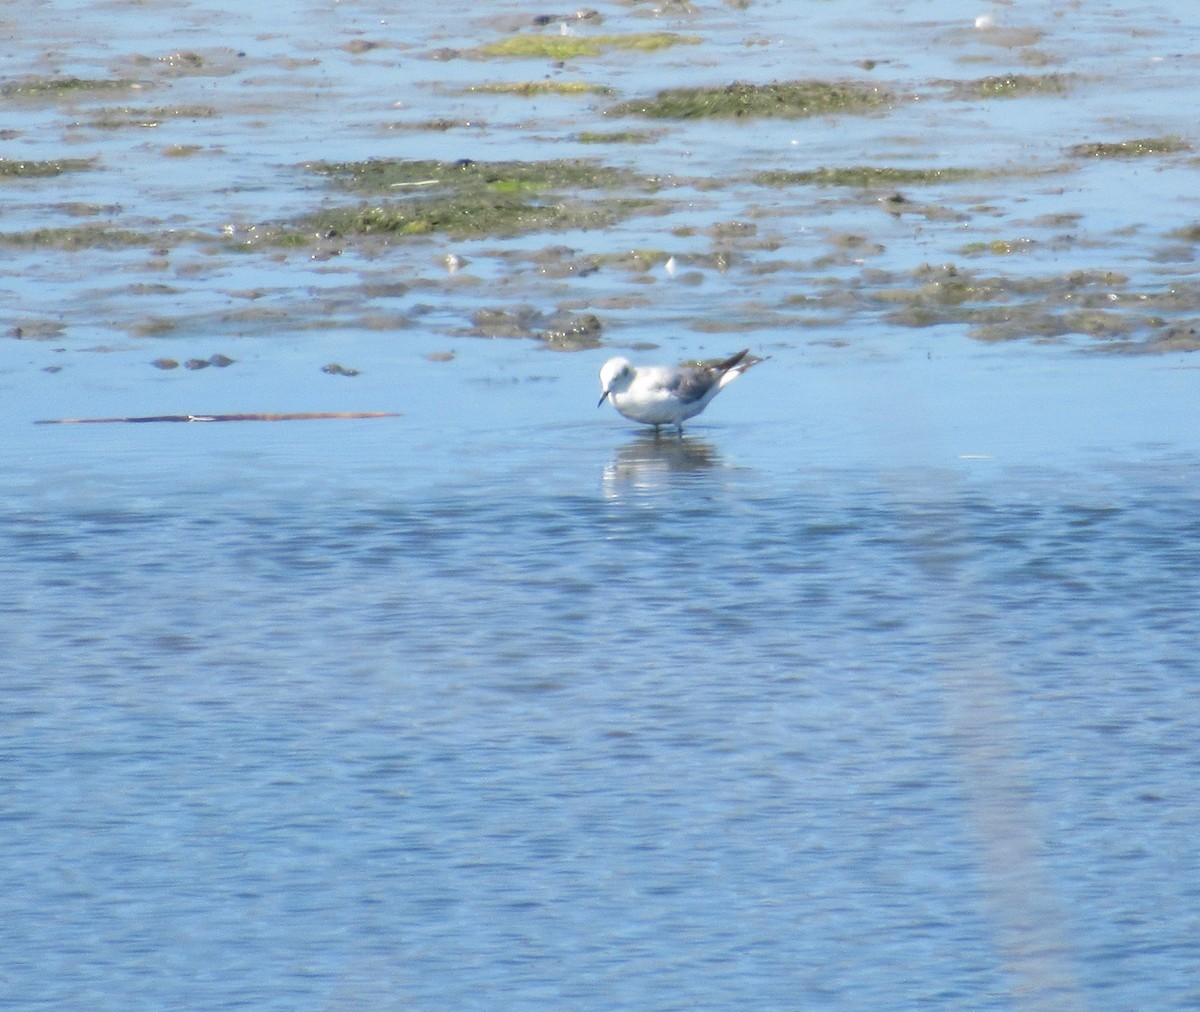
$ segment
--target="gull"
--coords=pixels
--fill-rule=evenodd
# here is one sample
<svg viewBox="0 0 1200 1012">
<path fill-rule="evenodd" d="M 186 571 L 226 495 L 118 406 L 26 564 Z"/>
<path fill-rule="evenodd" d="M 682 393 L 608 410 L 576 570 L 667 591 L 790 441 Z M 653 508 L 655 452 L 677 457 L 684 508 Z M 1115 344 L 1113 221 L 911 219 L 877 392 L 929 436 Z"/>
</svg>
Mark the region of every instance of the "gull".
<svg viewBox="0 0 1200 1012">
<path fill-rule="evenodd" d="M 765 360 L 749 354 L 746 349 L 720 362 L 669 366 L 635 366 L 623 357 L 612 358 L 604 364 L 599 373 L 602 394 L 597 407 L 609 400 L 619 413 L 632 420 L 654 426 L 656 435 L 662 425 L 674 425 L 682 435 L 682 422 L 701 413 L 719 391 L 753 365 Z"/>
</svg>

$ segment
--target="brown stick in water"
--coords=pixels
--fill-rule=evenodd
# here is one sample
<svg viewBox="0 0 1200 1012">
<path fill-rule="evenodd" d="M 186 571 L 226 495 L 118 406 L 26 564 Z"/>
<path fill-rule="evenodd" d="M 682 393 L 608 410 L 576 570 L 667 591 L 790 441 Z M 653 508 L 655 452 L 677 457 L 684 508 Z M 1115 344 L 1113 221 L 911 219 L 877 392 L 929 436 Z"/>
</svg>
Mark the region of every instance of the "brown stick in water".
<svg viewBox="0 0 1200 1012">
<path fill-rule="evenodd" d="M 400 417 L 398 413 L 390 412 L 307 412 L 303 413 L 247 413 L 204 415 L 167 415 L 132 417 L 50 419 L 38 420 L 34 424 L 100 424 L 123 423 L 188 422 L 276 421 L 344 419 L 362 419 Z"/>
</svg>

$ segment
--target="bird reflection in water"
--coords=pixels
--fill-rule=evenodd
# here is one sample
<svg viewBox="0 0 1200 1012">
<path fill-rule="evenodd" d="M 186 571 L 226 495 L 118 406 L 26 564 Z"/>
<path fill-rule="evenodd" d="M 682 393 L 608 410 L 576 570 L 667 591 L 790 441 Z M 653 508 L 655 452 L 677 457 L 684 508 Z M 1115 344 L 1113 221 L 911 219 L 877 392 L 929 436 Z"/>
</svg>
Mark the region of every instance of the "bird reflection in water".
<svg viewBox="0 0 1200 1012">
<path fill-rule="evenodd" d="M 701 440 L 676 438 L 660 438 L 651 432 L 638 436 L 619 449 L 616 458 L 604 469 L 603 478 L 606 483 L 624 483 L 643 488 L 658 487 L 669 483 L 677 474 L 701 472 L 724 467 L 725 463 L 712 445 Z"/>
</svg>

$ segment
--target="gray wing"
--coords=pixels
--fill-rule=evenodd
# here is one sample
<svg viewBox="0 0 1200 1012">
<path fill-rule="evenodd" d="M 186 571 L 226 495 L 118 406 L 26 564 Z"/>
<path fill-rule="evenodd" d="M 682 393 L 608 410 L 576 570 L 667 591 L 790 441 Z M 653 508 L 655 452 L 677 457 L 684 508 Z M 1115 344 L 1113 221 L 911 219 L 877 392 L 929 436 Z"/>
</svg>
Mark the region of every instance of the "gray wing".
<svg viewBox="0 0 1200 1012">
<path fill-rule="evenodd" d="M 701 399 L 718 383 L 720 376 L 719 372 L 711 368 L 681 367 L 663 385 L 685 403 L 691 403 Z"/>
</svg>

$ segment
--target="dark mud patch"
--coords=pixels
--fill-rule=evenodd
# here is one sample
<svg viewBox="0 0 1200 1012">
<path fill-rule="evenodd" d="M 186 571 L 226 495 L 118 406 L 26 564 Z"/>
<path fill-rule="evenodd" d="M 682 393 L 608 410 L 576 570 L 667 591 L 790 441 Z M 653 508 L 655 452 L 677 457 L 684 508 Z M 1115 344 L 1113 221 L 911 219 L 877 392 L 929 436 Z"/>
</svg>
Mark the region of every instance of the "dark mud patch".
<svg viewBox="0 0 1200 1012">
<path fill-rule="evenodd" d="M 327 332 L 343 329 L 365 331 L 389 332 L 412 329 L 414 319 L 406 313 L 372 306 L 371 297 L 361 286 L 349 286 L 345 289 L 324 293 L 322 298 L 288 298 L 285 305 L 269 306 L 257 302 L 248 306 L 211 312 L 175 313 L 149 313 L 139 317 L 129 315 L 119 324 L 113 321 L 110 326 L 119 326 L 131 337 L 146 339 L 161 337 L 184 338 L 197 341 L 219 334 L 235 337 L 255 337 Z M 223 367 L 234 362 L 221 354 L 204 360 L 208 366 Z"/>
<path fill-rule="evenodd" d="M 407 48 L 406 43 L 390 40 L 355 38 L 339 45 L 338 48 L 354 56 L 362 56 L 369 53 L 393 49 L 402 50 Z"/>
<path fill-rule="evenodd" d="M 204 149 L 200 145 L 177 144 L 165 146 L 160 153 L 165 157 L 174 158 L 189 158 L 201 153 Z"/>
<path fill-rule="evenodd" d="M 964 81 L 940 81 L 935 83 L 948 89 L 952 97 L 960 99 L 998 99 L 1046 96 L 1064 96 L 1071 90 L 1075 80 L 1071 75 L 1054 73 L 1040 75 L 1012 73 Z"/>
<path fill-rule="evenodd" d="M 553 350 L 574 351 L 594 349 L 601 346 L 603 329 L 601 321 L 592 313 L 572 313 L 563 309 L 548 315 L 527 304 L 518 306 L 482 309 L 474 314 L 471 327 L 454 331 L 454 335 L 488 338 L 532 339 L 540 341 Z"/>
<path fill-rule="evenodd" d="M 1106 158 L 1115 159 L 1131 159 L 1161 155 L 1191 152 L 1194 147 L 1182 137 L 1172 135 L 1167 136 L 1142 138 L 1116 142 L 1085 143 L 1072 146 L 1066 149 L 1066 155 L 1075 158 L 1098 159 Z"/>
<path fill-rule="evenodd" d="M 1142 355 L 1200 351 L 1200 319 L 1192 319 L 1172 323 L 1152 332 L 1140 340 L 1117 340 L 1105 342 L 1096 346 L 1095 351 L 1112 354 Z"/>
<path fill-rule="evenodd" d="M 826 115 L 871 113 L 886 107 L 895 101 L 893 93 L 883 86 L 869 82 L 809 80 L 797 80 L 766 84 L 752 84 L 737 82 L 714 88 L 689 87 L 666 89 L 651 97 L 620 102 L 606 110 L 607 115 L 686 120 L 701 118 L 779 118 L 792 119 Z"/>
<path fill-rule="evenodd" d="M 74 226 L 36 228 L 20 232 L 0 233 L 0 246 L 19 248 L 40 248 L 70 251 L 86 249 L 104 249 L 159 246 L 163 241 L 164 235 L 120 228 L 106 224 L 90 223 Z M 181 233 L 174 233 L 173 239 L 185 238 Z M 193 233 L 186 238 L 201 238 Z"/>
<path fill-rule="evenodd" d="M 1193 244 L 1200 243 L 1200 223 L 1195 223 L 1172 231 L 1168 233 L 1168 237 L 1174 239 Z"/>
<path fill-rule="evenodd" d="M 198 371 L 212 367 L 221 368 L 225 368 L 234 363 L 233 359 L 222 354 L 217 353 L 212 355 L 207 358 L 193 358 L 186 360 L 183 364 L 185 369 L 192 371 Z"/>
<path fill-rule="evenodd" d="M 371 159 L 360 162 L 313 162 L 306 165 L 309 170 L 328 178 L 341 188 L 364 193 L 394 192 L 400 189 L 428 189 L 439 188 L 460 193 L 485 192 L 491 194 L 570 189 L 612 189 L 636 184 L 638 177 L 631 177 L 627 171 L 588 160 L 507 161 L 487 162 L 464 159 L 453 161 Z M 651 177 L 641 177 L 645 189 L 654 186 Z"/>
<path fill-rule="evenodd" d="M 129 57 L 127 62 L 138 69 L 151 71 L 157 76 L 168 78 L 201 77 L 221 77 L 230 76 L 244 69 L 246 65 L 244 52 L 225 47 L 200 51 L 192 50 L 180 50 L 159 56 L 136 54 Z"/>
<path fill-rule="evenodd" d="M 469 86 L 463 90 L 467 94 L 473 93 L 507 95 L 529 98 L 551 95 L 562 96 L 579 96 L 610 95 L 614 92 L 611 87 L 580 81 L 564 81 L 543 80 L 537 81 L 503 82 L 488 82 Z"/>
<path fill-rule="evenodd" d="M 554 351 L 576 351 L 596 348 L 600 346 L 603 327 L 599 319 L 592 313 L 573 314 L 565 311 L 554 315 L 538 338 Z"/>
<path fill-rule="evenodd" d="M 410 121 L 396 121 L 385 124 L 383 129 L 391 131 L 430 132 L 442 133 L 453 130 L 476 129 L 485 129 L 488 125 L 487 121 L 478 119 L 441 117 Z"/>
<path fill-rule="evenodd" d="M 758 185 L 779 187 L 798 186 L 848 187 L 866 189 L 932 185 L 984 178 L 994 174 L 993 170 L 966 168 L 902 168 L 886 166 L 848 166 L 796 171 L 782 170 L 770 170 L 754 174 L 752 181 Z"/>
<path fill-rule="evenodd" d="M 980 274 L 949 265 L 935 267 L 924 265 L 907 276 L 908 285 L 889 285 L 887 276 L 876 276 L 877 287 L 861 292 L 864 301 L 887 307 L 883 318 L 896 325 L 919 328 L 948 324 L 965 325 L 969 336 L 979 341 L 1054 340 L 1074 336 L 1089 337 L 1105 343 L 1097 346 L 1108 350 L 1167 351 L 1191 350 L 1194 322 L 1172 324 L 1169 318 L 1200 309 L 1200 285 L 1175 282 L 1157 291 L 1131 288 L 1129 277 L 1110 271 L 1077 271 L 1044 277 L 1021 277 Z"/>
<path fill-rule="evenodd" d="M 132 336 L 142 338 L 164 337 L 173 334 L 177 328 L 177 324 L 174 319 L 163 316 L 153 315 L 129 321 L 126 330 Z"/>
<path fill-rule="evenodd" d="M 643 131 L 629 130 L 627 131 L 582 131 L 574 137 L 577 142 L 587 144 L 643 144 L 656 142 L 662 135 L 656 131 Z"/>
<path fill-rule="evenodd" d="M 159 127 L 162 123 L 174 120 L 189 120 L 210 119 L 217 116 L 217 110 L 210 106 L 175 106 L 141 107 L 124 106 L 100 109 L 90 118 L 78 124 L 96 129 L 115 130 L 131 128 L 150 129 Z"/>
<path fill-rule="evenodd" d="M 118 78 L 36 77 L 0 83 L 0 99 L 51 102 L 93 97 L 119 91 L 139 90 L 148 86 L 145 81 Z"/>
<path fill-rule="evenodd" d="M 50 341 L 60 339 L 66 331 L 66 326 L 61 321 L 51 320 L 26 319 L 13 326 L 6 332 L 5 336 L 18 340 Z"/>
</svg>

